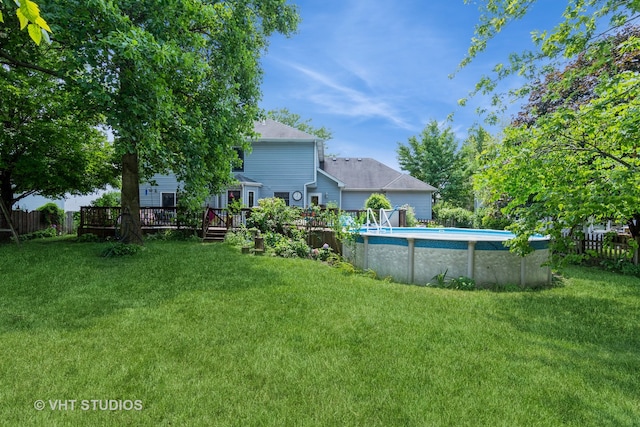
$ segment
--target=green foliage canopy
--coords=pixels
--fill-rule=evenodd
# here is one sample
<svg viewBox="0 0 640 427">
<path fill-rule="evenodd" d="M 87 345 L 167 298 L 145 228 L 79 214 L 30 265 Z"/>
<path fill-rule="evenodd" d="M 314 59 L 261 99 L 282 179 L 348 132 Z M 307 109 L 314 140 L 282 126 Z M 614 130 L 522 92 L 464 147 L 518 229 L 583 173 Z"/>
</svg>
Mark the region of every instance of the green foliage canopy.
<svg viewBox="0 0 640 427">
<path fill-rule="evenodd" d="M 539 117 L 534 125 L 514 126 L 506 129 L 504 142 L 497 149 L 497 157 L 488 162 L 478 184 L 489 191 L 489 201 L 507 201 L 503 211 L 511 217 L 518 219 L 512 228 L 519 236 L 515 244 L 524 247 L 525 240 L 534 232 L 552 233 L 559 238 L 561 229 L 580 226 L 589 218 L 601 220 L 627 221 L 639 212 L 640 188 L 640 77 L 637 72 L 627 71 L 602 79 L 595 92 L 597 97 L 575 109 L 563 107 Z"/>
<path fill-rule="evenodd" d="M 636 14 L 640 11 L 640 3 L 636 0 L 566 0 L 567 6 L 555 27 L 544 30 L 532 30 L 531 35 L 533 48 L 509 54 L 506 62 L 495 64 L 491 73 L 487 73 L 481 77 L 469 95 L 473 96 L 479 93 L 492 95 L 493 112 L 483 108 L 479 112 L 488 113 L 488 121 L 496 123 L 499 113 L 506 109 L 506 100 L 519 99 L 529 94 L 538 84 L 542 77 L 566 61 L 585 51 L 588 45 L 597 42 L 614 30 L 619 29 L 636 18 Z M 459 69 L 466 68 L 506 26 L 522 18 L 540 2 L 536 0 L 488 0 L 479 4 L 480 17 L 466 56 L 459 65 Z M 500 82 L 507 77 L 516 75 L 525 78 L 529 83 L 501 94 L 497 89 Z M 465 97 L 459 101 L 463 105 L 468 101 Z M 475 3 L 471 0 L 464 0 L 466 4 Z"/>
<path fill-rule="evenodd" d="M 281 109 L 267 111 L 267 117 L 302 131 L 316 136 L 324 141 L 330 140 L 333 136 L 331 130 L 323 126 L 317 127 L 312 124 L 312 119 L 304 119 L 299 115 L 290 111 L 286 108 L 279 108 Z"/>
<path fill-rule="evenodd" d="M 51 49 L 55 49 L 60 61 L 57 68 L 45 71 L 82 90 L 85 98 L 84 108 L 104 113 L 104 121 L 113 131 L 116 152 L 122 161 L 122 204 L 135 223 L 139 206 L 138 182 L 157 173 L 173 172 L 184 184 L 182 202 L 187 207 L 199 206 L 203 199 L 232 180 L 230 164 L 235 160 L 234 147 L 248 148 L 246 143 L 253 132 L 253 122 L 258 117 L 261 79 L 260 55 L 268 45 L 268 38 L 274 31 L 289 35 L 295 30 L 299 19 L 296 7 L 281 0 L 211 2 L 202 0 L 171 0 L 160 3 L 150 0 L 91 0 L 80 2 L 56 0 L 46 3 L 46 16 L 54 23 Z M 35 58 L 23 58 L 20 50 L 6 60 L 13 66 L 24 66 L 33 70 L 46 70 Z M 133 223 L 132 230 L 139 230 L 139 224 Z"/>
<path fill-rule="evenodd" d="M 96 127 L 100 122 L 101 116 L 91 111 L 82 111 L 80 105 L 83 101 L 81 93 L 58 79 L 54 79 L 48 74 L 38 73 L 26 68 L 0 67 L 0 168 L 0 195 L 8 208 L 29 195 L 38 194 L 46 197 L 57 198 L 68 194 L 85 194 L 115 182 L 119 172 L 114 162 L 114 146 L 107 141 L 105 134 Z M 29 57 L 28 52 L 48 67 L 54 67 L 59 63 L 53 52 L 36 52 L 35 46 L 23 49 L 23 57 Z M 13 34 L 5 40 L 4 48 L 19 50 L 27 42 L 17 34 Z"/>
<path fill-rule="evenodd" d="M 408 171 L 410 175 L 435 187 L 437 191 L 433 193 L 433 202 L 439 199 L 445 200 L 457 205 L 462 203 L 468 196 L 466 182 L 463 159 L 457 149 L 458 143 L 451 127 L 441 127 L 436 120 L 431 120 L 418 137 L 414 136 L 410 137 L 407 144 L 398 143 L 397 151 L 399 164 L 402 169 Z"/>
</svg>

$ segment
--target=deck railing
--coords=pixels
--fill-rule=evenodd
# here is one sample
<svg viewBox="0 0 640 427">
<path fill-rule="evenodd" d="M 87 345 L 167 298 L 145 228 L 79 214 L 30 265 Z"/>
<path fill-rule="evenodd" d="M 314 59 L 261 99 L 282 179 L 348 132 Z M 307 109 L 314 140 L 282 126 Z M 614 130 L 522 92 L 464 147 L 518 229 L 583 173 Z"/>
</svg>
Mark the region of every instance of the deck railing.
<svg viewBox="0 0 640 427">
<path fill-rule="evenodd" d="M 246 224 L 253 210 L 247 207 L 232 213 L 226 208 L 205 208 L 201 211 L 192 213 L 187 215 L 181 212 L 175 207 L 140 207 L 140 222 L 143 229 L 180 228 L 202 228 L 203 233 L 209 227 L 233 229 Z M 122 212 L 121 207 L 98 207 L 88 206 L 80 208 L 80 217 L 79 234 L 90 232 L 101 229 L 114 229 Z M 315 210 L 301 210 L 300 223 L 291 225 L 303 226 L 309 228 L 330 228 L 334 225 L 327 222 L 327 216 L 321 215 Z M 355 210 L 339 211 L 333 208 L 331 211 L 336 214 L 351 216 L 355 219 L 360 217 L 366 212 L 361 210 Z"/>
</svg>

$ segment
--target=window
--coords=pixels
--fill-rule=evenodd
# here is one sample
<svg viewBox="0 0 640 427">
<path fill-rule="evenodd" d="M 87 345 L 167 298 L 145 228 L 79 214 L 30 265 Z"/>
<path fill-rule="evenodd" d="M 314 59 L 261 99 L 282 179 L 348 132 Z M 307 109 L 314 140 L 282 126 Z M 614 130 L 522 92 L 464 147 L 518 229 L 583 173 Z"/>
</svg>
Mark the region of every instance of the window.
<svg viewBox="0 0 640 427">
<path fill-rule="evenodd" d="M 285 205 L 287 206 L 291 205 L 289 203 L 289 193 L 287 192 L 274 192 L 274 197 L 283 199 L 285 201 Z"/>
<path fill-rule="evenodd" d="M 244 170 L 244 151 L 240 148 L 235 146 L 234 151 L 235 151 L 240 163 L 233 166 L 232 169 L 233 172 L 243 172 Z"/>
<path fill-rule="evenodd" d="M 174 193 L 167 193 L 163 192 L 162 194 L 161 192 L 161 199 L 162 207 L 175 207 L 176 205 L 176 194 Z"/>
<path fill-rule="evenodd" d="M 237 201 L 241 200 L 241 195 L 239 190 L 229 190 L 228 193 L 227 205 L 229 205 Z"/>
<path fill-rule="evenodd" d="M 248 191 L 248 207 L 254 207 L 255 205 L 255 192 L 253 191 Z"/>
</svg>

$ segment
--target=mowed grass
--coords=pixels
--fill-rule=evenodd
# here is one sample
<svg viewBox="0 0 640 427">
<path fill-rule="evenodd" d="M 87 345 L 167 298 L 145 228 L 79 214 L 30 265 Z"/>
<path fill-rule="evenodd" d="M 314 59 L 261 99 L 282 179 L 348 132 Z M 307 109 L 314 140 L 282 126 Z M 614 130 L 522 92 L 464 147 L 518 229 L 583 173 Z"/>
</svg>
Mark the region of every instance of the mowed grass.
<svg viewBox="0 0 640 427">
<path fill-rule="evenodd" d="M 640 280 L 577 267 L 567 270 L 562 285 L 545 291 L 502 293 L 485 291 L 465 292 L 402 285 L 351 275 L 314 261 L 247 256 L 226 245 L 177 242 L 150 242 L 136 256 L 106 259 L 98 256 L 105 244 L 77 243 L 67 240 L 52 240 L 0 246 L 0 419 L 3 426 L 75 426 L 79 425 L 184 426 L 635 426 L 640 425 Z M 126 402 L 140 401 L 141 409 L 93 410 L 91 400 Z M 58 401 L 67 401 L 66 410 L 56 407 Z M 41 399 L 45 409 L 33 407 Z"/>
</svg>

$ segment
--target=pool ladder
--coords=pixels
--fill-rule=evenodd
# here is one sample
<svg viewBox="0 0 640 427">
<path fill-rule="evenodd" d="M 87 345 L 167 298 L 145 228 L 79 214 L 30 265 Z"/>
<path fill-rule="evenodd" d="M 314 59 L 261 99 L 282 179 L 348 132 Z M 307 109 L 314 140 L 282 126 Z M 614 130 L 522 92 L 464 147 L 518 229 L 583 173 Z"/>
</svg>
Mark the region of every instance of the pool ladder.
<svg viewBox="0 0 640 427">
<path fill-rule="evenodd" d="M 382 207 L 379 211 L 380 225 L 377 221 L 373 211 L 371 208 L 367 208 L 367 216 L 365 225 L 367 229 L 372 228 L 376 230 L 379 233 L 383 232 L 383 229 L 385 222 L 388 226 L 388 232 L 391 233 L 392 231 L 392 226 L 389 217 L 386 212 Z"/>
</svg>

